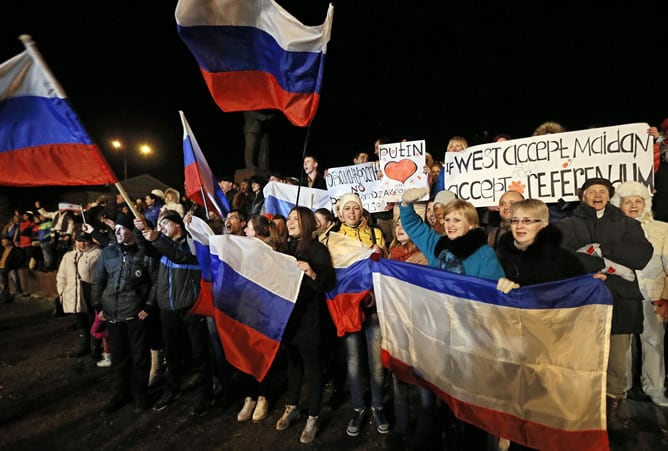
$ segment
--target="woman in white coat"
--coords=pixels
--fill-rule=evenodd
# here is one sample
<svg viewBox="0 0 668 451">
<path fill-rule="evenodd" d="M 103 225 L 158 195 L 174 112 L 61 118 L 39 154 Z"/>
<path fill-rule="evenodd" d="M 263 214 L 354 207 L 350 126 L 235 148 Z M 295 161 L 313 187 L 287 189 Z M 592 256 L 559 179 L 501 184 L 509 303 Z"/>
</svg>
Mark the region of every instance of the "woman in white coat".
<svg viewBox="0 0 668 451">
<path fill-rule="evenodd" d="M 80 230 L 75 235 L 75 248 L 64 255 L 59 266 L 56 279 L 59 297 L 64 312 L 74 314 L 79 332 L 79 350 L 71 355 L 75 358 L 91 353 L 90 336 L 91 320 L 95 312 L 90 305 L 90 287 L 93 281 L 97 262 L 102 250 L 93 242 L 91 236 Z"/>
<path fill-rule="evenodd" d="M 655 405 L 668 407 L 668 400 L 664 393 L 665 369 L 664 352 L 665 318 L 661 318 L 656 312 L 656 304 L 663 304 L 668 298 L 668 223 L 660 221 L 654 219 L 652 213 L 652 200 L 647 187 L 637 182 L 624 182 L 617 187 L 611 203 L 619 208 L 628 216 L 636 219 L 640 222 L 646 237 L 651 243 L 654 248 L 653 256 L 643 270 L 636 272 L 640 289 L 644 299 L 643 304 L 644 321 L 643 326 L 643 331 L 640 335 L 642 354 L 641 382 L 644 393 L 650 397 Z"/>
</svg>

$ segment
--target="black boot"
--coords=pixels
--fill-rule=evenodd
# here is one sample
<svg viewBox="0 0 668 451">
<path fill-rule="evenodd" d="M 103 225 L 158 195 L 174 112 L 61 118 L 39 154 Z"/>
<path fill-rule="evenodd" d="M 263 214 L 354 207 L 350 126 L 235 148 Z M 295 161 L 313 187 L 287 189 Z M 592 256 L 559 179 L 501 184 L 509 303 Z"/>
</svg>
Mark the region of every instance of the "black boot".
<svg viewBox="0 0 668 451">
<path fill-rule="evenodd" d="M 56 297 L 53 302 L 54 306 L 51 315 L 53 318 L 60 317 L 64 316 L 64 314 L 61 303 L 59 297 Z"/>
<path fill-rule="evenodd" d="M 628 429 L 629 425 L 629 421 L 625 419 L 620 418 L 620 409 L 623 399 L 621 398 L 616 398 L 606 397 L 606 406 L 607 426 L 608 430 L 621 430 Z"/>
<path fill-rule="evenodd" d="M 87 313 L 75 313 L 75 315 L 78 331 L 79 329 L 79 350 L 72 355 L 72 357 L 82 357 L 91 353 L 90 332 L 89 334 L 90 327 L 88 322 Z"/>
</svg>

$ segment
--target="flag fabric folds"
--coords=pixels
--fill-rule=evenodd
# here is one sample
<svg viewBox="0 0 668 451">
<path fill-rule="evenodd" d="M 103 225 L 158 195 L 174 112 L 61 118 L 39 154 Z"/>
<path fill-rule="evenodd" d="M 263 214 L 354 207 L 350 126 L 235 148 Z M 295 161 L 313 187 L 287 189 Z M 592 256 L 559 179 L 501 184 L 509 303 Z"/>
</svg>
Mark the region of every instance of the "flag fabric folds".
<svg viewBox="0 0 668 451">
<path fill-rule="evenodd" d="M 484 429 L 494 435 L 541 450 L 590 450 L 609 449 L 605 413 L 606 374 L 612 309 L 612 297 L 601 281 L 588 276 L 522 288 L 505 295 L 495 289 L 495 282 L 458 275 L 433 268 L 386 260 L 373 263 L 373 281 L 381 327 L 383 363 L 403 380 L 428 387 L 449 405 L 457 417 Z"/>
<path fill-rule="evenodd" d="M 338 336 L 343 336 L 347 333 L 356 332 L 361 330 L 364 317 L 360 304 L 369 294 L 372 288 L 371 262 L 370 257 L 373 252 L 369 247 L 357 240 L 338 233 L 330 233 L 328 239 L 328 246 L 336 274 L 336 283 L 333 290 L 326 292 L 327 306 L 333 321 L 336 327 Z"/>
<path fill-rule="evenodd" d="M 208 235 L 208 242 L 210 274 L 213 288 L 213 308 L 199 302 L 193 313 L 213 314 L 226 359 L 237 368 L 261 380 L 265 377 L 278 351 L 284 331 L 297 299 L 303 274 L 293 257 L 273 251 L 270 247 L 258 239 L 228 235 Z M 197 252 L 198 260 L 206 258 L 205 252 Z M 203 278 L 207 268 L 203 267 Z"/>
<path fill-rule="evenodd" d="M 331 203 L 328 191 L 324 190 L 306 187 L 300 187 L 290 184 L 274 182 L 270 182 L 264 187 L 263 192 L 265 199 L 265 209 L 266 213 L 272 216 L 280 214 L 287 218 L 290 210 L 297 205 L 297 193 L 299 189 L 299 205 L 309 208 L 314 211 L 320 208 L 324 208 L 331 209 Z"/>
<path fill-rule="evenodd" d="M 330 4 L 324 24 L 317 26 L 305 26 L 273 0 L 179 0 L 175 14 L 179 35 L 194 56 L 214 100 L 221 109 L 228 112 L 267 109 L 280 109 L 292 123 L 298 126 L 307 126 L 313 120 L 319 103 L 326 49 L 330 37 L 334 7 Z"/>
<path fill-rule="evenodd" d="M 202 206 L 206 206 L 209 210 L 215 209 L 221 217 L 225 217 L 230 209 L 227 199 L 219 185 L 208 164 L 186 119 L 184 113 L 179 111 L 182 122 L 184 131 L 183 145 L 184 159 L 184 172 L 186 196 Z"/>
<path fill-rule="evenodd" d="M 117 179 L 98 148 L 89 137 L 67 100 L 62 90 L 48 70 L 27 50 L 0 65 L 0 185 L 11 186 L 99 185 L 116 183 Z"/>
</svg>

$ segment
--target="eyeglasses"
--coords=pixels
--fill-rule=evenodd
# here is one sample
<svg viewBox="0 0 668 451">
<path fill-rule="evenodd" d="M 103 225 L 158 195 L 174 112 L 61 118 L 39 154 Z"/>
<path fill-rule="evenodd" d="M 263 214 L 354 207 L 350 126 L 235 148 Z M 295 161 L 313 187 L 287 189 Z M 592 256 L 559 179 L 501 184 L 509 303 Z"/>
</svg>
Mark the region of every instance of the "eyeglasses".
<svg viewBox="0 0 668 451">
<path fill-rule="evenodd" d="M 518 218 L 511 218 L 510 220 L 510 224 L 515 226 L 519 224 L 520 223 L 523 225 L 529 225 L 537 223 L 544 222 L 545 221 L 541 219 L 525 218 L 520 219 Z"/>
<path fill-rule="evenodd" d="M 226 217 L 226 221 L 227 219 L 231 220 L 236 219 L 236 220 L 240 220 L 242 219 L 238 216 L 234 215 L 229 215 Z"/>
</svg>

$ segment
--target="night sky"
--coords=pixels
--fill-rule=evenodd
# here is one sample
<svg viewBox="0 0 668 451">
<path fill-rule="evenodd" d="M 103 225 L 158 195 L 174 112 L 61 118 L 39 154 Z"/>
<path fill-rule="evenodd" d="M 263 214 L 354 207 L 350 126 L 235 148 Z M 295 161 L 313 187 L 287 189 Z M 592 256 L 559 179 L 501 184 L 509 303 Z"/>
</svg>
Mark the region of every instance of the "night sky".
<svg viewBox="0 0 668 451">
<path fill-rule="evenodd" d="M 428 150 L 439 160 L 451 135 L 463 135 L 472 145 L 483 142 L 502 132 L 515 137 L 529 136 L 543 120 L 560 121 L 568 130 L 635 122 L 657 125 L 668 115 L 668 2 L 601 2 L 599 7 L 569 7 L 565 3 L 509 1 L 479 2 L 349 0 L 335 2 L 332 38 L 329 44 L 320 106 L 312 127 L 308 150 L 320 157 L 322 167 L 350 165 L 355 150 L 370 150 L 376 137 L 426 139 Z M 104 2 L 76 0 L 0 1 L 0 60 L 6 60 L 24 49 L 17 36 L 29 33 L 66 92 L 85 127 L 102 150 L 118 176 L 122 176 L 122 158 L 113 153 L 108 141 L 117 137 L 127 145 L 129 177 L 147 172 L 176 187 L 183 186 L 182 129 L 177 110 L 183 110 L 215 174 L 230 175 L 243 165 L 242 113 L 223 113 L 212 101 L 195 61 L 177 34 L 174 16 L 176 0 L 115 0 Z M 299 175 L 305 132 L 281 116 L 272 122 L 272 168 L 288 175 Z M 278 1 L 306 24 L 322 23 L 328 2 L 320 0 Z M 146 141 L 156 150 L 151 159 L 142 159 L 135 149 Z"/>
</svg>

